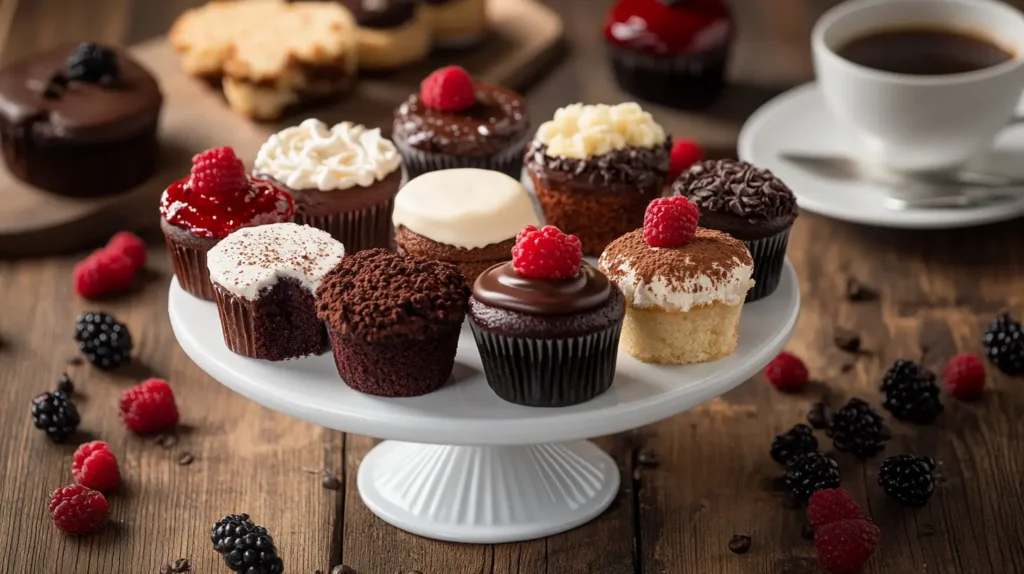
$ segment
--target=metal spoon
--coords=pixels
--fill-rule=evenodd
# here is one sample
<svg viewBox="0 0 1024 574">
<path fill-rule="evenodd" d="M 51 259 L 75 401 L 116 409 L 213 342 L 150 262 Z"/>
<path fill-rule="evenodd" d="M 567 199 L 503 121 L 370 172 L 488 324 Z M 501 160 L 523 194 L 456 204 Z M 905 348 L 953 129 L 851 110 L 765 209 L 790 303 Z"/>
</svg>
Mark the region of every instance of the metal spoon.
<svg viewBox="0 0 1024 574">
<path fill-rule="evenodd" d="M 896 190 L 920 193 L 937 193 L 958 194 L 965 187 L 1005 189 L 1011 187 L 1024 187 L 1024 177 L 1019 177 L 986 173 L 969 170 L 945 173 L 909 174 L 899 174 L 870 169 L 856 159 L 840 155 L 819 155 L 800 152 L 784 152 L 779 155 L 784 160 L 818 175 L 832 179 L 851 181 L 868 181 L 895 188 Z"/>
</svg>

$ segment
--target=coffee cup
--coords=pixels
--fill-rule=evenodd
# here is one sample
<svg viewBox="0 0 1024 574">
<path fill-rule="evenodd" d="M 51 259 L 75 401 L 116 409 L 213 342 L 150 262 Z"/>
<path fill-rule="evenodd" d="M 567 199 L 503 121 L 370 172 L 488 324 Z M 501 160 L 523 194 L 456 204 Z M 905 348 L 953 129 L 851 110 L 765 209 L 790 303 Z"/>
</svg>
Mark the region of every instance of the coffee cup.
<svg viewBox="0 0 1024 574">
<path fill-rule="evenodd" d="M 816 77 L 830 111 L 853 136 L 860 159 L 877 166 L 899 172 L 940 171 L 954 169 L 988 148 L 998 133 L 1009 123 L 1024 91 L 1024 14 L 1000 0 L 850 0 L 831 9 L 817 22 L 811 36 Z M 969 37 L 988 44 L 993 51 L 992 65 L 960 68 L 951 60 L 949 73 L 927 67 L 928 59 L 921 60 L 922 70 L 899 67 L 907 62 L 870 66 L 853 58 L 853 42 L 867 43 L 873 36 L 891 42 L 899 38 L 882 38 L 882 34 L 893 35 L 903 30 L 929 34 L 957 34 L 966 43 Z M 906 50 L 888 50 L 888 54 L 903 54 Z M 984 51 L 986 46 L 979 44 L 974 51 Z M 1006 56 L 999 61 L 999 49 Z"/>
</svg>

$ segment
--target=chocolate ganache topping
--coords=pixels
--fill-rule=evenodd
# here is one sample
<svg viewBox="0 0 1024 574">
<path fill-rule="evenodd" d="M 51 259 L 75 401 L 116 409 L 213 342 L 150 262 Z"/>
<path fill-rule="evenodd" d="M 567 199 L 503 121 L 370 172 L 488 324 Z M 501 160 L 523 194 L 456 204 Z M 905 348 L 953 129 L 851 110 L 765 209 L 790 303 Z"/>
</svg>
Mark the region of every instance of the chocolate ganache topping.
<svg viewBox="0 0 1024 574">
<path fill-rule="evenodd" d="M 355 15 L 358 25 L 365 28 L 381 29 L 398 27 L 413 19 L 416 9 L 416 0 L 342 0 L 343 4 Z"/>
<path fill-rule="evenodd" d="M 585 159 L 561 157 L 552 157 L 546 154 L 546 144 L 536 140 L 532 141 L 526 152 L 526 163 L 530 172 L 555 180 L 570 178 L 596 186 L 605 186 L 626 184 L 641 192 L 653 186 L 660 187 L 667 177 L 672 140 L 670 136 L 660 145 L 648 148 L 640 147 L 628 147 Z"/>
<path fill-rule="evenodd" d="M 797 215 L 797 204 L 794 196 L 787 186 L 768 170 L 758 168 L 746 162 L 731 160 L 707 160 L 693 166 L 679 177 L 673 185 L 674 194 L 684 196 L 698 204 L 702 211 L 727 212 L 754 223 L 760 220 L 785 220 L 788 225 Z"/>
<path fill-rule="evenodd" d="M 585 262 L 573 278 L 561 280 L 525 278 L 518 275 L 510 261 L 493 266 L 482 273 L 473 285 L 472 293 L 474 298 L 482 303 L 495 307 L 529 314 L 548 315 L 565 315 L 589 311 L 604 305 L 612 294 L 612 287 L 607 277 Z"/>
</svg>

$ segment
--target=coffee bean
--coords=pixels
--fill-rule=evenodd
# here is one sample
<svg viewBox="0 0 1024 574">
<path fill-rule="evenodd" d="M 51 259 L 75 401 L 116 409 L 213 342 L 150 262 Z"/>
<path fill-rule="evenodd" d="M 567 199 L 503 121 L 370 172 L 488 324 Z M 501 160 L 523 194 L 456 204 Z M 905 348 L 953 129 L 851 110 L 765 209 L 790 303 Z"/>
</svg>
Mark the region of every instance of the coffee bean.
<svg viewBox="0 0 1024 574">
<path fill-rule="evenodd" d="M 853 302 L 859 302 L 870 301 L 878 299 L 879 295 L 877 291 L 854 278 L 849 278 L 847 282 L 846 291 L 846 299 Z"/>
<path fill-rule="evenodd" d="M 823 402 L 820 402 L 813 404 L 807 416 L 808 423 L 815 429 L 826 429 L 829 425 L 829 410 L 827 405 Z"/>
<path fill-rule="evenodd" d="M 841 330 L 836 332 L 834 339 L 834 343 L 836 347 L 846 352 L 855 354 L 861 351 L 861 339 L 859 334 L 851 331 Z"/>
<path fill-rule="evenodd" d="M 329 490 L 338 490 L 341 488 L 341 484 L 340 480 L 336 477 L 332 475 L 325 475 L 322 480 L 322 487 Z"/>
<path fill-rule="evenodd" d="M 154 443 L 164 448 L 170 448 L 174 446 L 178 443 L 178 439 L 176 435 L 165 433 L 157 435 L 154 439 Z"/>
<path fill-rule="evenodd" d="M 177 463 L 181 466 L 187 466 L 194 462 L 195 458 L 193 454 L 188 452 L 184 452 L 179 458 Z"/>
<path fill-rule="evenodd" d="M 746 535 L 733 535 L 728 544 L 728 547 L 730 551 L 736 554 L 744 554 L 751 548 L 751 537 Z"/>
</svg>

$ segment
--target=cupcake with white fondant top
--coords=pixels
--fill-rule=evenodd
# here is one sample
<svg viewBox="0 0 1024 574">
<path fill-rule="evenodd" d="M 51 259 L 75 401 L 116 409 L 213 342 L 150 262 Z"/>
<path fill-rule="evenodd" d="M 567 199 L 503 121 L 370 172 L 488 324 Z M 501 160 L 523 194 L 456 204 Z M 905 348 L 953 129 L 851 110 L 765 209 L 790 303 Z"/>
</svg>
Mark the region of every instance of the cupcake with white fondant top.
<svg viewBox="0 0 1024 574">
<path fill-rule="evenodd" d="M 398 252 L 453 263 L 459 267 L 470 287 L 481 272 L 494 265 L 511 260 L 511 251 L 518 233 L 526 226 L 539 226 L 539 219 L 527 190 L 518 181 L 498 171 L 470 168 L 463 168 L 429 172 L 409 181 L 396 196 L 393 219 Z"/>
<path fill-rule="evenodd" d="M 344 245 L 349 253 L 376 247 L 387 248 L 391 240 L 391 216 L 394 199 L 402 180 L 401 157 L 392 142 L 382 136 L 379 129 L 372 129 L 350 122 L 343 122 L 330 127 L 316 119 L 307 119 L 297 126 L 287 128 L 271 136 L 259 150 L 254 165 L 254 176 L 271 182 L 292 194 L 296 206 L 295 222 L 325 230 Z"/>
<path fill-rule="evenodd" d="M 252 358 L 276 361 L 323 353 L 329 349 L 327 333 L 316 312 L 315 293 L 324 277 L 345 255 L 345 247 L 325 232 L 308 226 L 291 223 L 280 223 L 241 229 L 231 234 L 208 252 L 207 263 L 219 313 L 226 346 L 234 352 Z"/>
</svg>

